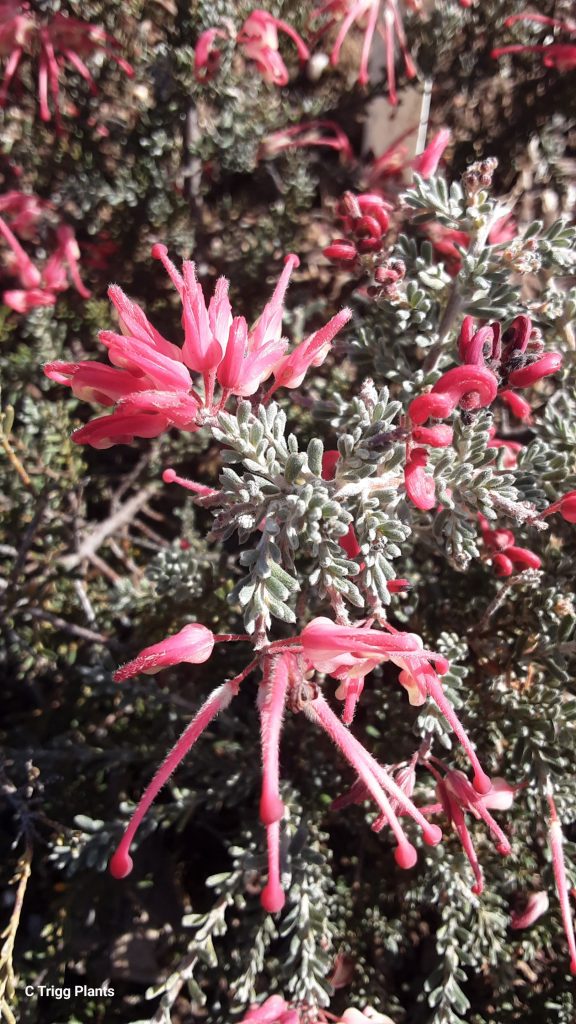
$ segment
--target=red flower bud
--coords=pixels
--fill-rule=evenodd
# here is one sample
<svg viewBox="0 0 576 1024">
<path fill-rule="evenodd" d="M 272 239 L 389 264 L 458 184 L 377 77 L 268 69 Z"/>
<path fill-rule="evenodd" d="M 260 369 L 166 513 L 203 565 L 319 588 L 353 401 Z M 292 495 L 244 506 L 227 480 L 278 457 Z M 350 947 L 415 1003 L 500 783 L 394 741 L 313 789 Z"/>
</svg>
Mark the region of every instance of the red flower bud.
<svg viewBox="0 0 576 1024">
<path fill-rule="evenodd" d="M 510 373 L 509 378 L 510 385 L 514 387 L 529 387 L 544 377 L 552 374 L 558 371 L 562 365 L 563 359 L 561 353 L 549 352 L 537 361 Z"/>
</svg>

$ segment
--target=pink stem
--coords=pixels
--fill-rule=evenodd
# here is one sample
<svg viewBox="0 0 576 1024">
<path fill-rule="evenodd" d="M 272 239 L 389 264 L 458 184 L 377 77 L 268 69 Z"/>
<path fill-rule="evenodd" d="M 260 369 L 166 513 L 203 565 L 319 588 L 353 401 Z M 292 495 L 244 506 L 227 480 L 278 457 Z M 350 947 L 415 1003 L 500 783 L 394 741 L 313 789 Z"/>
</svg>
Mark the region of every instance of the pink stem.
<svg viewBox="0 0 576 1024">
<path fill-rule="evenodd" d="M 370 5 L 371 0 L 358 0 L 351 8 L 343 22 L 338 33 L 331 55 L 331 62 L 333 66 L 337 65 L 340 56 L 340 52 L 345 38 L 353 23 L 364 14 Z"/>
<path fill-rule="evenodd" d="M 74 51 L 68 49 L 63 51 L 64 55 L 70 63 L 86 81 L 90 88 L 92 95 L 96 95 L 98 91 L 92 75 L 86 65 Z"/>
<path fill-rule="evenodd" d="M 261 893 L 260 900 L 264 909 L 270 913 L 276 913 L 282 910 L 285 902 L 285 898 L 280 879 L 280 842 L 280 823 L 276 821 L 266 826 L 267 838 L 268 862 L 268 881 Z"/>
<path fill-rule="evenodd" d="M 41 281 L 41 275 L 4 220 L 0 216 L 0 233 L 12 250 L 16 258 L 17 268 L 17 272 L 25 288 L 33 288 L 38 287 Z"/>
<path fill-rule="evenodd" d="M 137 830 L 150 806 L 175 769 L 218 713 L 229 704 L 236 691 L 231 683 L 226 683 L 213 690 L 160 766 L 141 798 L 116 851 L 110 860 L 109 869 L 114 878 L 125 878 L 132 871 L 133 861 L 129 854 L 129 849 Z"/>
<path fill-rule="evenodd" d="M 463 811 L 455 800 L 448 798 L 450 816 L 459 838 L 467 858 L 471 866 L 476 880 L 472 890 L 477 896 L 481 894 L 484 887 L 483 876 L 474 846 L 469 832 L 466 823 Z"/>
<path fill-rule="evenodd" d="M 264 681 L 261 690 L 262 698 L 258 700 L 261 724 L 261 743 L 263 766 L 263 776 L 260 806 L 260 820 L 267 826 L 282 819 L 285 809 L 279 793 L 279 747 L 282 722 L 289 682 L 289 655 L 284 655 L 279 659 L 266 659 L 264 669 Z"/>
<path fill-rule="evenodd" d="M 8 90 L 12 80 L 18 68 L 23 52 L 23 47 L 17 47 L 11 54 L 5 70 L 2 88 L 0 91 L 0 106 L 4 106 L 6 102 Z"/>
<path fill-rule="evenodd" d="M 201 496 L 205 496 L 216 495 L 220 493 L 217 489 L 212 488 L 178 476 L 173 468 L 168 468 L 163 471 L 162 478 L 164 483 L 169 484 L 175 483 L 184 488 Z"/>
<path fill-rule="evenodd" d="M 370 10 L 369 18 L 364 37 L 360 65 L 360 69 L 358 81 L 362 85 L 367 84 L 369 80 L 368 67 L 369 57 L 373 39 L 377 24 L 379 14 L 380 0 L 373 2 L 372 6 Z"/>
<path fill-rule="evenodd" d="M 467 754 L 474 771 L 473 785 L 477 792 L 484 794 L 488 793 L 492 786 L 490 778 L 484 771 L 481 766 L 470 739 L 456 715 L 455 711 L 445 695 L 440 682 L 427 675 L 426 682 L 428 692 L 437 705 L 439 709 L 457 737 L 461 745 Z"/>
<path fill-rule="evenodd" d="M 398 863 L 404 867 L 413 866 L 416 860 L 416 851 L 407 838 L 373 770 L 370 756 L 352 736 L 332 711 L 321 694 L 315 700 L 304 705 L 304 711 L 311 720 L 319 723 L 342 752 L 348 761 L 352 765 L 385 817 L 397 838 L 398 846 L 395 856 Z"/>
<path fill-rule="evenodd" d="M 570 953 L 570 970 L 572 974 L 576 974 L 576 944 L 574 932 L 574 928 L 569 900 L 567 878 L 563 850 L 563 838 L 562 827 L 558 817 L 553 797 L 549 794 L 547 798 L 551 813 L 551 818 L 548 836 L 552 857 L 554 875 L 564 929 Z"/>
</svg>

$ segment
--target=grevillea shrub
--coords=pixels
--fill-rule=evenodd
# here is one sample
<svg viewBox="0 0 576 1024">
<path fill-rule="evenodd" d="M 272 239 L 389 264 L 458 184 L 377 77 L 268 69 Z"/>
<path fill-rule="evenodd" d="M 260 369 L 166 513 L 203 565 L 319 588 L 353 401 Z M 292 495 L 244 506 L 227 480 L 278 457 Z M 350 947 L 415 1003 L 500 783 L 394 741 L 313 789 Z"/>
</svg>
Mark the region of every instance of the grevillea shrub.
<svg viewBox="0 0 576 1024">
<path fill-rule="evenodd" d="M 573 63 L 569 12 L 450 0 L 434 7 L 394 0 L 310 3 L 157 5 L 163 13 L 135 1 L 120 12 L 103 1 L 52 13 L 48 5 L 0 4 L 0 57 L 4 62 L 0 244 L 4 254 L 1 443 L 5 526 L 2 537 L 6 758 L 0 776 L 6 804 L 7 925 L 0 954 L 0 1013 L 8 1020 L 72 1021 L 231 1024 L 468 1024 L 573 1021 L 576 731 L 574 561 L 576 554 L 575 232 L 568 175 L 571 106 L 559 102 L 542 129 L 541 83 L 560 99 Z M 470 145 L 472 112 L 452 100 L 468 91 L 476 104 L 502 68 L 511 114 L 530 96 L 530 140 L 519 129 Z M 377 94 L 402 113 L 404 96 L 422 90 L 420 124 L 400 123 L 378 153 L 362 151 L 361 126 Z M 77 74 L 91 88 L 98 69 L 101 103 L 78 90 Z M 75 118 L 53 118 L 70 89 Z M 33 114 L 37 73 L 42 117 Z"/>
</svg>

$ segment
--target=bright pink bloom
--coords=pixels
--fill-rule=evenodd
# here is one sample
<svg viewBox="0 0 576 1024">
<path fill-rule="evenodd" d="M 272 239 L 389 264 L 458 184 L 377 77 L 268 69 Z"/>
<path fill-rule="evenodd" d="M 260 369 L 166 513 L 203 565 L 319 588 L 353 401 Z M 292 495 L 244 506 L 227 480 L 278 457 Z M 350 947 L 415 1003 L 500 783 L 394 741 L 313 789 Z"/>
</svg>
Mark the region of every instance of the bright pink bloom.
<svg viewBox="0 0 576 1024">
<path fill-rule="evenodd" d="M 546 509 L 538 513 L 538 518 L 543 518 L 557 512 L 569 523 L 576 523 L 576 491 L 569 491 Z"/>
<path fill-rule="evenodd" d="M 178 633 L 142 650 L 137 657 L 123 666 L 114 673 L 114 681 L 121 682 L 139 673 L 153 675 L 166 667 L 182 663 L 199 664 L 205 662 L 211 657 L 214 645 L 214 634 L 203 625 L 195 623 L 183 627 Z"/>
<path fill-rule="evenodd" d="M 134 437 L 153 437 L 172 427 L 194 432 L 207 415 L 213 415 L 224 406 L 230 395 L 250 396 L 273 371 L 276 381 L 269 393 L 281 386 L 298 387 L 308 368 L 323 361 L 337 332 L 352 315 L 345 309 L 285 356 L 287 342 L 282 336 L 283 301 L 293 268 L 298 265 L 298 257 L 290 255 L 271 298 L 251 331 L 242 317 L 233 318 L 228 295 L 228 280 L 220 278 L 208 307 L 192 263 L 184 262 L 182 275 L 168 258 L 166 246 L 156 245 L 151 253 L 161 260 L 179 293 L 183 307 L 184 342 L 181 347 L 167 340 L 153 327 L 140 307 L 129 299 L 117 286 L 110 286 L 109 295 L 119 315 L 121 333 L 103 330 L 98 337 L 108 349 L 113 368 L 100 363 L 49 363 L 45 368 L 46 375 L 59 383 L 69 385 L 76 395 L 116 407 L 112 415 L 99 418 L 72 434 L 75 441 L 103 448 L 118 443 L 130 443 Z M 204 395 L 197 393 L 190 370 L 203 376 Z M 213 400 L 216 383 L 222 388 L 218 400 Z"/>
<path fill-rule="evenodd" d="M 139 826 L 157 794 L 200 736 L 221 710 L 227 707 L 235 693 L 232 683 L 226 683 L 213 691 L 203 704 L 158 770 L 144 793 L 116 850 L 109 863 L 109 869 L 114 878 L 120 879 L 125 877 L 132 871 L 133 863 L 129 853 L 130 846 Z"/>
<path fill-rule="evenodd" d="M 469 739 L 445 695 L 436 673 L 430 666 L 430 661 L 435 662 L 440 673 L 447 672 L 448 664 L 445 658 L 423 648 L 422 640 L 416 634 L 399 632 L 385 633 L 378 630 L 339 625 L 324 617 L 317 617 L 303 629 L 300 637 L 305 657 L 316 670 L 327 673 L 342 681 L 335 696 L 346 701 L 344 721 L 350 721 L 365 677 L 379 664 L 390 660 L 401 669 L 399 681 L 408 692 L 410 703 L 417 706 L 422 705 L 428 697 L 432 697 L 458 738 L 470 760 L 475 772 L 474 785 L 478 792 L 485 793 L 491 789 L 491 783 L 481 767 Z"/>
<path fill-rule="evenodd" d="M 548 839 L 551 852 L 554 876 L 561 912 L 564 929 L 568 944 L 570 956 L 570 970 L 572 974 L 576 974 L 576 943 L 574 931 L 574 925 L 569 901 L 568 884 L 563 849 L 563 838 L 562 825 L 558 817 L 553 797 L 550 793 L 547 798 L 550 809 L 550 822 L 548 834 Z"/>
<path fill-rule="evenodd" d="M 352 311 L 346 307 L 337 314 L 325 325 L 296 347 L 293 352 L 282 358 L 273 370 L 275 382 L 267 395 L 268 399 L 278 387 L 285 387 L 292 388 L 300 386 L 308 369 L 312 366 L 320 366 L 330 350 L 333 340 L 336 335 L 352 317 Z"/>
<path fill-rule="evenodd" d="M 549 907 L 549 899 L 546 891 L 538 891 L 530 894 L 521 911 L 515 911 L 511 914 L 510 927 L 515 930 L 522 929 L 529 927 L 545 913 Z"/>
<path fill-rule="evenodd" d="M 413 424 L 422 426 L 428 418 L 444 419 L 460 405 L 467 410 L 476 409 L 490 405 L 497 395 L 498 381 L 494 374 L 485 367 L 478 365 L 463 365 L 449 370 L 435 383 L 430 392 L 413 399 L 408 408 L 408 414 Z"/>
<path fill-rule="evenodd" d="M 221 52 L 214 45 L 216 38 L 226 38 L 226 31 L 216 28 L 211 28 L 201 33 L 195 46 L 194 76 L 198 82 L 206 82 L 211 80 L 215 75 L 219 68 L 221 57 Z"/>
<path fill-rule="evenodd" d="M 452 134 L 450 130 L 446 128 L 441 128 L 425 149 L 418 156 L 413 159 L 412 164 L 413 169 L 425 179 L 428 179 L 436 174 L 438 166 L 444 152 L 451 140 Z"/>
<path fill-rule="evenodd" d="M 442 832 L 437 826 L 430 824 L 389 774 L 364 748 L 332 711 L 321 693 L 315 699 L 304 704 L 303 709 L 308 718 L 323 728 L 355 770 L 360 780 L 378 807 L 391 829 L 397 842 L 395 858 L 399 866 L 407 869 L 413 867 L 417 859 L 417 854 L 413 845 L 409 842 L 390 801 L 391 796 L 395 798 L 403 812 L 413 818 L 422 829 L 424 841 L 431 845 L 435 845 L 441 840 Z"/>
<path fill-rule="evenodd" d="M 499 392 L 499 396 L 510 409 L 515 416 L 523 422 L 528 423 L 532 422 L 532 409 L 528 401 L 522 396 L 508 389 L 504 389 Z"/>
<path fill-rule="evenodd" d="M 475 878 L 475 883 L 471 890 L 478 895 L 483 891 L 483 877 L 473 843 L 465 821 L 464 812 L 469 812 L 486 823 L 497 842 L 497 849 L 500 854 L 507 855 L 511 852 L 510 843 L 488 810 L 487 805 L 490 795 L 480 796 L 464 774 L 456 770 L 448 771 L 443 779 L 430 763 L 429 768 L 437 779 L 437 793 L 447 817 L 453 825 L 472 868 Z"/>
<path fill-rule="evenodd" d="M 429 510 L 435 507 L 436 501 L 434 477 L 426 473 L 425 468 L 428 462 L 428 455 L 424 448 L 413 448 L 409 456 L 404 471 L 405 486 L 407 495 L 416 507 L 422 510 Z"/>
<path fill-rule="evenodd" d="M 43 22 L 30 12 L 27 3 L 5 3 L 0 8 L 0 55 L 8 55 L 3 86 L 0 95 L 0 106 L 5 104 L 8 90 L 24 54 L 35 59 L 38 52 L 38 92 L 41 118 L 48 122 L 52 116 L 48 102 L 51 97 L 57 117 L 60 113 L 59 86 L 62 66 L 67 63 L 84 78 L 93 94 L 97 91 L 96 86 L 85 60 L 97 53 L 103 53 L 110 59 L 114 60 L 130 78 L 133 74 L 133 69 L 117 52 L 119 43 L 98 26 L 56 12 Z"/>
<path fill-rule="evenodd" d="M 557 372 L 561 367 L 564 359 L 560 353 L 548 352 L 541 358 L 520 369 L 514 370 L 509 374 L 509 382 L 512 387 L 517 387 L 521 388 L 531 386 L 541 379 Z"/>
<path fill-rule="evenodd" d="M 319 30 L 318 35 L 330 30 L 341 21 L 337 36 L 330 56 L 331 62 L 335 67 L 338 63 L 343 44 L 348 33 L 355 22 L 365 30 L 358 76 L 359 85 L 367 85 L 369 80 L 368 65 L 370 53 L 375 33 L 378 32 L 384 42 L 389 98 L 390 103 L 395 105 L 397 101 L 395 61 L 395 44 L 397 40 L 404 62 L 405 72 L 408 78 L 414 78 L 417 74 L 415 66 L 408 49 L 403 25 L 397 0 L 323 0 L 313 12 L 312 17 L 316 19 L 326 19 Z"/>
<path fill-rule="evenodd" d="M 6 290 L 2 297 L 4 303 L 14 310 L 22 313 L 38 306 L 55 305 L 58 293 L 68 289 L 71 280 L 75 288 L 83 298 L 89 298 L 90 292 L 81 281 L 78 265 L 80 253 L 72 228 L 63 224 L 58 225 L 50 238 L 53 247 L 47 258 L 34 262 L 22 246 L 19 238 L 29 241 L 35 237 L 40 221 L 53 219 L 51 204 L 32 195 L 11 191 L 0 198 L 0 211 L 5 215 L 0 217 L 0 236 L 10 249 L 4 265 L 8 274 L 19 279 L 22 288 Z"/>
<path fill-rule="evenodd" d="M 245 56 L 257 64 L 258 69 L 266 81 L 278 86 L 286 86 L 289 81 L 288 71 L 279 52 L 278 31 L 285 33 L 295 43 L 301 63 L 305 63 L 311 57 L 308 48 L 296 31 L 286 22 L 273 16 L 265 10 L 257 9 L 251 13 L 244 23 L 238 35 L 238 42 L 242 48 Z"/>
<path fill-rule="evenodd" d="M 541 569 L 541 559 L 533 551 L 516 545 L 513 531 L 506 529 L 492 529 L 484 516 L 480 514 L 479 519 L 483 540 L 489 552 L 496 575 L 500 577 L 509 577 L 515 570 L 521 572 L 527 569 Z"/>
<path fill-rule="evenodd" d="M 324 119 L 315 119 L 269 134 L 260 144 L 258 151 L 258 159 L 270 158 L 285 150 L 290 149 L 308 147 L 326 147 L 338 151 L 344 163 L 354 163 L 354 156 L 350 142 L 347 136 L 336 122 Z"/>
<path fill-rule="evenodd" d="M 299 1024 L 300 1018 L 300 1014 L 298 1010 L 290 1008 L 283 998 L 277 995 L 273 995 L 258 1006 L 251 1008 L 239 1024 Z"/>
<path fill-rule="evenodd" d="M 429 446 L 439 448 L 451 446 L 453 439 L 453 431 L 451 427 L 443 424 L 438 424 L 432 427 L 417 426 L 412 429 L 412 440 L 418 444 L 424 444 Z"/>
</svg>

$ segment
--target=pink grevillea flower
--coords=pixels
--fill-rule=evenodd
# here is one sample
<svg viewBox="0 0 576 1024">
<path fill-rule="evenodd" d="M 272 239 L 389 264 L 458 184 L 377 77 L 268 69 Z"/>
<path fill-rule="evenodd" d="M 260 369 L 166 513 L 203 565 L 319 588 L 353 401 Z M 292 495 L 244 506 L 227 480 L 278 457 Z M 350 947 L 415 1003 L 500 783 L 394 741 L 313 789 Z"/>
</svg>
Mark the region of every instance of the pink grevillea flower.
<svg viewBox="0 0 576 1024">
<path fill-rule="evenodd" d="M 287 341 L 281 334 L 284 299 L 292 271 L 299 261 L 295 255 L 289 255 L 272 296 L 255 325 L 250 330 L 243 317 L 233 318 L 228 295 L 228 280 L 220 278 L 208 306 L 196 276 L 195 265 L 185 260 L 181 274 L 167 256 L 166 246 L 156 244 L 151 253 L 163 263 L 182 300 L 184 339 L 181 347 L 165 339 L 148 320 L 143 310 L 116 286 L 111 286 L 108 293 L 119 315 L 121 333 L 104 330 L 98 337 L 108 349 L 112 368 L 100 363 L 49 363 L 45 368 L 46 375 L 59 383 L 68 385 L 78 397 L 86 397 L 115 408 L 111 415 L 101 417 L 74 432 L 72 440 L 101 448 L 132 441 L 134 437 L 154 437 L 172 427 L 194 432 L 206 418 L 223 408 L 231 394 L 246 397 L 255 393 L 262 382 L 274 374 L 275 381 L 267 396 L 278 387 L 299 387 L 309 367 L 321 365 L 337 333 L 351 317 L 351 310 L 343 310 L 286 355 Z M 202 375 L 203 393 L 196 391 L 193 372 Z M 215 400 L 216 386 L 221 390 Z"/>
<path fill-rule="evenodd" d="M 94 95 L 97 90 L 94 80 L 85 62 L 87 58 L 100 53 L 115 61 L 130 78 L 133 74 L 133 69 L 117 52 L 120 44 L 99 26 L 57 13 L 42 21 L 30 12 L 30 5 L 26 3 L 8 3 L 0 6 L 0 54 L 9 57 L 0 94 L 0 106 L 5 104 L 8 90 L 25 53 L 35 59 L 38 52 L 38 93 L 41 119 L 51 121 L 50 98 L 58 118 L 60 113 L 59 86 L 62 66 L 67 63 L 84 78 Z"/>
<path fill-rule="evenodd" d="M 324 147 L 337 150 L 343 163 L 354 163 L 354 154 L 348 137 L 336 122 L 324 119 L 315 119 L 269 134 L 260 144 L 258 151 L 258 159 L 271 158 L 288 149 L 312 147 Z"/>
<path fill-rule="evenodd" d="M 181 663 L 199 664 L 205 662 L 211 657 L 214 645 L 214 634 L 202 624 L 190 624 L 182 628 L 178 633 L 142 650 L 137 657 L 123 666 L 114 673 L 115 682 L 121 682 L 140 673 L 155 674 L 165 667 Z"/>
<path fill-rule="evenodd" d="M 497 430 L 493 425 L 490 429 L 490 442 L 488 447 L 495 450 L 504 449 L 504 457 L 503 464 L 504 468 L 514 468 L 517 464 L 518 455 L 521 451 L 523 447 L 521 443 L 508 440 L 500 439 L 495 436 Z"/>
<path fill-rule="evenodd" d="M 227 34 L 223 29 L 215 28 L 210 28 L 203 32 L 199 37 L 195 48 L 194 71 L 194 76 L 198 82 L 208 82 L 215 76 L 219 69 L 221 58 L 221 51 L 214 45 L 217 38 L 227 38 Z"/>
<path fill-rule="evenodd" d="M 473 871 L 475 882 L 471 890 L 478 895 L 483 891 L 483 877 L 472 839 L 465 821 L 465 812 L 469 812 L 476 818 L 485 822 L 496 841 L 498 852 L 503 855 L 510 855 L 511 849 L 509 841 L 488 810 L 490 793 L 486 796 L 480 796 L 464 774 L 457 770 L 448 770 L 443 778 L 431 763 L 427 766 L 437 780 L 437 794 L 446 815 L 456 831 Z"/>
<path fill-rule="evenodd" d="M 0 211 L 4 213 L 0 218 L 0 237 L 8 248 L 5 269 L 7 274 L 18 279 L 21 288 L 5 290 L 2 297 L 3 302 L 16 312 L 24 313 L 35 307 L 54 305 L 60 292 L 68 289 L 71 282 L 83 298 L 88 298 L 91 293 L 84 285 L 80 277 L 79 268 L 80 251 L 72 228 L 62 224 L 58 225 L 50 236 L 51 249 L 48 256 L 33 260 L 22 245 L 20 239 L 28 241 L 34 238 L 40 220 L 51 217 L 51 204 L 24 193 L 11 192 L 0 198 Z"/>
<path fill-rule="evenodd" d="M 488 368 L 478 365 L 463 365 L 447 371 L 433 386 L 430 392 L 413 399 L 408 408 L 408 414 L 412 423 L 418 426 L 424 424 L 428 418 L 444 419 L 459 406 L 467 410 L 473 410 L 488 406 L 494 401 L 498 390 L 498 379 Z"/>
<path fill-rule="evenodd" d="M 570 955 L 570 972 L 576 975 L 576 943 L 574 931 L 574 926 L 569 899 L 569 890 L 563 850 L 563 838 L 562 825 L 558 816 L 553 796 L 548 792 L 547 799 L 550 810 L 550 821 L 548 833 L 548 840 L 551 853 L 554 877 L 561 910 L 562 920 Z"/>
<path fill-rule="evenodd" d="M 379 251 L 382 247 L 389 225 L 389 211 L 392 205 L 376 194 L 364 193 L 357 195 L 351 192 L 345 192 L 337 208 L 337 215 L 348 238 L 338 238 L 323 250 L 325 257 L 334 262 L 343 262 L 348 264 L 355 261 L 360 254 Z"/>
<path fill-rule="evenodd" d="M 266 999 L 261 1005 L 250 1008 L 239 1024 L 299 1024 L 300 1020 L 300 1012 L 296 1009 L 291 1009 L 284 999 L 278 995 L 274 995 Z"/>
<path fill-rule="evenodd" d="M 510 923 L 510 927 L 515 930 L 523 929 L 529 927 L 545 913 L 546 913 L 549 907 L 549 899 L 547 891 L 538 891 L 530 894 L 524 904 L 522 910 L 516 910 L 511 914 Z"/>
<path fill-rule="evenodd" d="M 315 19 L 325 19 L 319 30 L 320 35 L 338 26 L 337 35 L 330 56 L 333 67 L 338 65 L 343 44 L 348 33 L 355 23 L 365 30 L 358 76 L 359 85 L 367 85 L 369 81 L 368 63 L 375 33 L 379 34 L 384 42 L 389 101 L 394 106 L 397 102 L 395 56 L 396 42 L 403 58 L 405 73 L 409 79 L 414 78 L 417 72 L 408 48 L 399 6 L 397 0 L 323 0 L 311 15 Z"/>
<path fill-rule="evenodd" d="M 542 511 L 538 513 L 538 518 L 543 518 L 555 513 L 559 513 L 568 523 L 576 523 L 576 490 L 568 492 L 555 502 Z"/>
<path fill-rule="evenodd" d="M 450 725 L 468 756 L 475 773 L 474 784 L 478 792 L 485 793 L 491 789 L 491 781 L 481 767 L 471 742 L 444 693 L 439 679 L 429 662 L 435 662 L 440 673 L 447 672 L 448 663 L 443 656 L 424 649 L 421 638 L 415 634 L 398 632 L 386 633 L 369 628 L 341 626 L 324 617 L 320 617 L 311 621 L 303 630 L 300 637 L 305 657 L 314 668 L 342 681 L 335 696 L 345 700 L 344 721 L 351 721 L 357 701 L 362 691 L 364 679 L 377 665 L 390 660 L 401 669 L 399 680 L 407 691 L 411 705 L 421 706 L 428 696 L 432 698 Z"/>
<path fill-rule="evenodd" d="M 279 52 L 278 30 L 290 38 L 296 46 L 301 63 L 306 63 L 310 56 L 308 48 L 297 32 L 286 22 L 273 16 L 265 10 L 257 9 L 252 12 L 244 23 L 238 35 L 238 42 L 242 48 L 245 57 L 255 62 L 265 81 L 278 86 L 286 86 L 289 81 L 288 71 Z"/>
<path fill-rule="evenodd" d="M 446 128 L 441 128 L 421 154 L 414 158 L 411 165 L 413 169 L 425 179 L 428 179 L 436 174 L 441 159 L 445 151 L 451 140 L 452 134 L 450 130 Z"/>
<path fill-rule="evenodd" d="M 544 45 L 534 45 L 514 44 L 493 50 L 491 56 L 496 59 L 506 54 L 514 53 L 533 52 L 542 54 L 542 60 L 545 67 L 556 67 L 561 73 L 576 68 L 576 45 L 563 43 L 553 43 Z M 530 21 L 550 27 L 558 28 L 572 35 L 576 35 L 576 23 L 569 20 L 561 20 L 541 15 L 537 13 L 524 12 L 520 14 L 510 16 L 504 23 L 508 27 L 519 21 Z"/>
<path fill-rule="evenodd" d="M 484 516 L 480 514 L 479 519 L 483 541 L 490 555 L 496 575 L 502 577 L 508 577 L 515 571 L 520 572 L 530 569 L 541 569 L 541 559 L 531 550 L 516 545 L 514 534 L 510 529 L 492 529 Z"/>
<path fill-rule="evenodd" d="M 428 453 L 422 448 L 417 447 L 412 449 L 407 460 L 404 471 L 405 486 L 407 495 L 416 507 L 425 511 L 433 508 L 436 503 L 435 484 L 432 476 L 426 473 L 425 468 L 428 462 Z"/>
</svg>

